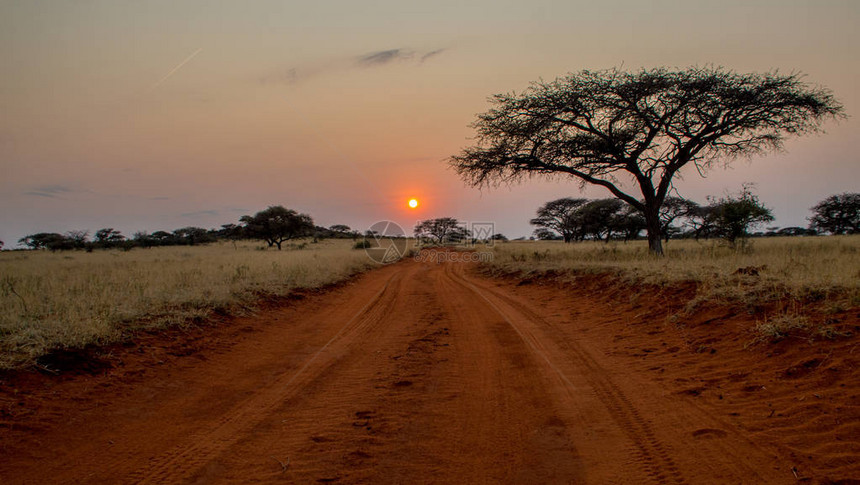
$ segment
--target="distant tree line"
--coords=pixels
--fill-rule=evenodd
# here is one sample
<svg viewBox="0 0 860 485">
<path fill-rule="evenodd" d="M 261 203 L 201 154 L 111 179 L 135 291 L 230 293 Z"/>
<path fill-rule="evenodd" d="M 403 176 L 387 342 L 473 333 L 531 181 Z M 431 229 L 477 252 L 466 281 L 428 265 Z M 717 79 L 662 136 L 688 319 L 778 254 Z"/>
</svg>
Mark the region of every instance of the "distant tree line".
<svg viewBox="0 0 860 485">
<path fill-rule="evenodd" d="M 38 233 L 29 235 L 19 240 L 19 244 L 31 249 L 43 249 L 52 251 L 71 250 L 120 249 L 145 248 L 160 246 L 191 246 L 227 240 L 247 240 L 252 239 L 264 241 L 270 247 L 276 247 L 280 250 L 284 242 L 295 238 L 312 237 L 318 240 L 328 238 L 357 238 L 359 233 L 342 224 L 334 225 L 328 228 L 316 226 L 310 216 L 282 206 L 271 206 L 255 214 L 242 216 L 237 224 L 226 224 L 217 229 L 206 229 L 198 227 L 186 227 L 170 231 L 136 232 L 129 238 L 116 229 L 110 227 L 97 230 L 91 239 L 88 230 L 77 230 L 64 233 Z"/>
<path fill-rule="evenodd" d="M 813 213 L 808 227 L 767 228 L 766 232 L 749 232 L 755 228 L 773 220 L 772 212 L 760 202 L 749 186 L 744 186 L 740 193 L 718 198 L 709 197 L 706 206 L 680 197 L 667 197 L 659 210 L 660 237 L 667 242 L 670 238 L 720 238 L 732 245 L 750 236 L 795 236 L 825 234 L 860 234 L 860 193 L 847 193 L 830 196 L 810 209 Z M 530 223 L 535 226 L 534 236 L 540 239 L 570 242 L 588 240 L 624 240 L 639 239 L 647 227 L 644 216 L 639 210 L 614 198 L 592 200 L 581 198 L 562 198 L 544 203 Z"/>
</svg>

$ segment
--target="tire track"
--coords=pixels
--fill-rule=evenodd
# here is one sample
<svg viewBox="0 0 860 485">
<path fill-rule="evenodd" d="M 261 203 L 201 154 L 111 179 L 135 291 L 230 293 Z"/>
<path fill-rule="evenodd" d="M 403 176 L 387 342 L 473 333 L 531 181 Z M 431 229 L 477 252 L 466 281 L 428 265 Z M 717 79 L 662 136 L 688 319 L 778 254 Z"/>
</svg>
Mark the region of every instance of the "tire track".
<svg viewBox="0 0 860 485">
<path fill-rule="evenodd" d="M 360 344 L 357 340 L 383 318 L 396 301 L 402 273 L 395 273 L 374 296 L 295 372 L 284 374 L 269 387 L 241 403 L 208 428 L 190 436 L 183 443 L 172 450 L 154 458 L 145 466 L 130 474 L 126 481 L 130 483 L 174 483 L 187 480 L 213 459 L 236 443 L 248 430 L 266 419 L 275 408 L 311 382 L 328 368 L 335 364 L 349 347 Z"/>
<path fill-rule="evenodd" d="M 669 454 L 666 448 L 654 433 L 652 425 L 637 409 L 618 386 L 612 382 L 604 369 L 585 351 L 574 344 L 570 346 L 570 355 L 575 358 L 577 364 L 587 370 L 584 375 L 592 389 L 630 441 L 635 460 L 646 473 L 647 478 L 654 483 L 673 483 L 682 484 L 687 483 L 679 468 Z M 486 295 L 485 291 L 500 300 L 538 326 L 551 326 L 546 321 L 529 309 L 489 289 L 482 290 L 457 272 L 445 271 L 449 276 L 462 287 L 472 292 L 503 318 L 532 350 L 542 360 L 552 369 L 565 384 L 571 394 L 576 390 L 569 377 L 549 358 L 548 351 L 539 338 L 529 329 L 516 324 L 513 319 Z M 458 270 L 462 271 L 462 266 L 458 266 Z"/>
<path fill-rule="evenodd" d="M 451 264 L 434 265 L 435 292 L 454 321 L 449 324 L 455 329 L 456 369 L 446 380 L 461 398 L 446 404 L 445 420 L 452 423 L 445 439 L 454 459 L 450 466 L 458 471 L 438 483 L 583 483 L 584 473 L 576 449 L 563 421 L 557 416 L 559 408 L 546 379 L 535 379 L 535 374 L 541 372 L 545 364 L 535 359 L 533 351 L 517 332 L 507 324 L 503 316 L 493 314 L 460 283 L 450 275 Z"/>
</svg>

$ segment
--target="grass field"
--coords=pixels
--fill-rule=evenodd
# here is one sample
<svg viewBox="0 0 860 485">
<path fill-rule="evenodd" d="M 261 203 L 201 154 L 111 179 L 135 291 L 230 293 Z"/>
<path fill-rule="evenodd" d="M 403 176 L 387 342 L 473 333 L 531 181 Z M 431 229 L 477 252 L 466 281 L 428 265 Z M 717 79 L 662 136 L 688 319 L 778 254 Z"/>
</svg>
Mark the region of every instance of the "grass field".
<svg viewBox="0 0 860 485">
<path fill-rule="evenodd" d="M 286 245 L 283 251 L 262 250 L 258 242 L 222 243 L 204 246 L 137 249 L 131 251 L 59 252 L 33 251 L 0 253 L 0 369 L 20 366 L 51 350 L 116 341 L 142 329 L 179 324 L 208 317 L 213 311 L 234 314 L 253 307 L 261 298 L 287 294 L 293 289 L 318 287 L 341 280 L 375 265 L 363 250 L 353 248 L 353 240 L 330 240 L 317 243 L 302 242 Z M 629 283 L 668 284 L 689 281 L 698 282 L 698 291 L 690 306 L 709 300 L 734 300 L 754 304 L 769 300 L 788 299 L 824 301 L 838 310 L 860 305 L 860 236 L 755 239 L 741 252 L 712 241 L 673 240 L 666 244 L 666 258 L 650 256 L 645 241 L 567 243 L 550 241 L 496 243 L 487 270 L 497 274 L 537 275 L 550 271 L 574 274 L 611 272 Z"/>
<path fill-rule="evenodd" d="M 732 249 L 716 241 L 672 240 L 665 244 L 665 257 L 650 256 L 646 241 L 620 242 L 584 242 L 568 244 L 558 241 L 526 241 L 495 244 L 493 261 L 487 264 L 490 271 L 501 273 L 542 273 L 547 271 L 613 273 L 628 281 L 658 284 L 686 281 L 699 282 L 699 299 L 727 298 L 746 301 L 781 298 L 837 298 L 840 304 L 860 305 L 860 235 L 817 237 L 779 237 L 754 239 L 742 250 Z"/>
<path fill-rule="evenodd" d="M 285 245 L 284 250 L 261 250 L 259 242 L 221 243 L 204 246 L 161 247 L 128 251 L 60 252 L 33 251 L 0 253 L 0 368 L 10 368 L 24 364 L 52 349 L 81 347 L 88 344 L 115 341 L 137 330 L 187 322 L 197 318 L 204 318 L 216 310 L 232 313 L 252 307 L 261 297 L 287 294 L 295 288 L 314 288 L 339 281 L 370 267 L 373 263 L 362 250 L 353 250 L 353 240 L 328 240 L 318 243 L 305 242 Z"/>
</svg>

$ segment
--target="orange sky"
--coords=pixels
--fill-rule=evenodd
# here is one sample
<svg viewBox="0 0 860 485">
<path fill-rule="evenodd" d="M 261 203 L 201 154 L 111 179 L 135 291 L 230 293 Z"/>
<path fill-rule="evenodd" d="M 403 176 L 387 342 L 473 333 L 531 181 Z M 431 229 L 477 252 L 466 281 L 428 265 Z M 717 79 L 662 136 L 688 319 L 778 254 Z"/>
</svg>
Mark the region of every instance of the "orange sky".
<svg viewBox="0 0 860 485">
<path fill-rule="evenodd" d="M 630 1 L 607 2 L 543 1 L 417 2 L 395 1 L 359 2 L 0 1 L 0 237 L 8 248 L 27 233 L 115 227 L 129 235 L 138 230 L 171 230 L 185 226 L 217 227 L 276 203 L 311 214 L 319 225 L 346 224 L 361 231 L 380 219 L 393 219 L 409 230 L 417 218 L 451 216 L 468 221 L 494 221 L 499 231 L 513 237 L 530 234 L 528 222 L 541 202 L 579 193 L 577 181 L 535 182 L 483 192 L 465 187 L 443 160 L 468 144 L 474 115 L 488 108 L 486 98 L 493 93 L 524 89 L 532 81 L 583 69 L 718 64 L 740 71 L 804 71 L 808 81 L 831 88 L 851 118 L 825 126 L 828 134 L 789 141 L 786 152 L 737 163 L 702 180 L 694 171 L 676 184 L 682 195 L 704 203 L 705 196 L 738 190 L 743 182 L 755 182 L 761 200 L 774 209 L 777 226 L 806 225 L 807 208 L 832 193 L 860 190 L 860 165 L 855 147 L 860 66 L 859 2 L 849 1 Z M 406 200 L 414 196 L 423 201 L 418 211 L 407 210 Z M 609 196 L 596 187 L 585 192 L 588 197 Z"/>
</svg>

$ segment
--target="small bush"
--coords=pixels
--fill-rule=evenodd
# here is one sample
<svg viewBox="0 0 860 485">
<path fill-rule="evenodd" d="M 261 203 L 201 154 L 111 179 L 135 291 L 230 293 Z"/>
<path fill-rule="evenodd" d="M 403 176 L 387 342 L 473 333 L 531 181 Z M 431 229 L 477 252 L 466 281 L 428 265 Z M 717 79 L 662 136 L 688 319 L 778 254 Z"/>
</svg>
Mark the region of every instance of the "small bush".
<svg viewBox="0 0 860 485">
<path fill-rule="evenodd" d="M 372 243 L 366 239 L 362 239 L 364 240 L 359 241 L 354 244 L 353 249 L 365 249 L 370 248 L 372 247 Z"/>
<path fill-rule="evenodd" d="M 838 338 L 850 337 L 852 332 L 845 332 L 837 330 L 833 326 L 825 324 L 817 328 L 815 332 L 815 335 L 824 339 L 830 340 L 834 340 Z"/>
<path fill-rule="evenodd" d="M 755 331 L 761 339 L 779 340 L 788 336 L 793 332 L 808 330 L 810 325 L 807 317 L 800 315 L 783 314 L 763 323 L 759 324 L 755 327 Z"/>
</svg>

